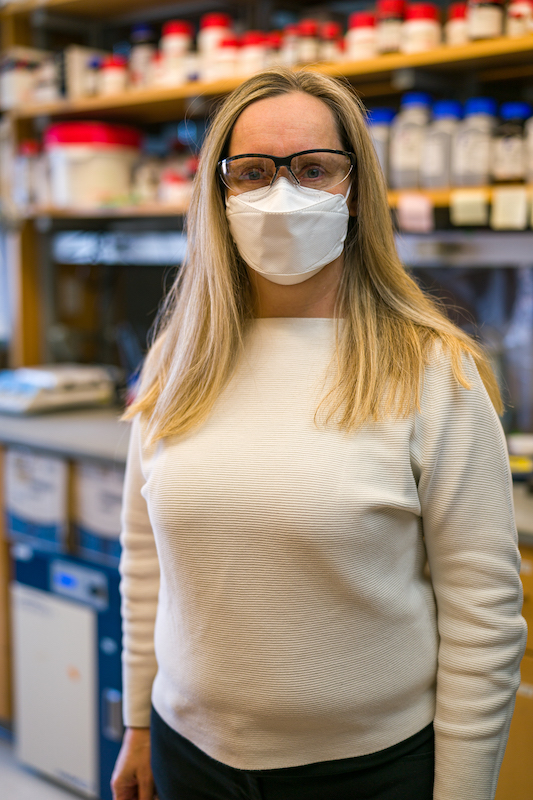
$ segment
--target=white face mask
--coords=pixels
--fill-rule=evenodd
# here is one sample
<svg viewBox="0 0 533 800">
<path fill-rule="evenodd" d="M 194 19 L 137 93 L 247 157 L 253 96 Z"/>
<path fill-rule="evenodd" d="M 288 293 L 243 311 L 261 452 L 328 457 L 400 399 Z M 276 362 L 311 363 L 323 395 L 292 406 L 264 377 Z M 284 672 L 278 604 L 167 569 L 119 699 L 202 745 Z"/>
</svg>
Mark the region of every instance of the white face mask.
<svg viewBox="0 0 533 800">
<path fill-rule="evenodd" d="M 265 187 L 229 197 L 226 202 L 226 212 L 231 232 L 240 254 L 246 264 L 271 281 L 283 285 L 292 285 L 302 282 L 316 274 L 325 266 L 333 261 L 342 253 L 347 233 L 349 213 L 345 195 L 298 186 L 280 176 L 271 187 Z"/>
</svg>

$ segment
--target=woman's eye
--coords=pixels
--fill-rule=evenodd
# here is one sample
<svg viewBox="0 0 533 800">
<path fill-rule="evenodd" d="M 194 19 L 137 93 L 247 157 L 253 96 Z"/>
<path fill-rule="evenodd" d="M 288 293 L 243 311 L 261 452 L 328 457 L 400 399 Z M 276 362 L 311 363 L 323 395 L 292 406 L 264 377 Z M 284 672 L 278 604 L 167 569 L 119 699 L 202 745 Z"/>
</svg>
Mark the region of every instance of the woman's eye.
<svg viewBox="0 0 533 800">
<path fill-rule="evenodd" d="M 240 180 L 245 180 L 249 181 L 260 180 L 263 176 L 262 172 L 257 169 L 254 169 L 240 174 Z"/>
<path fill-rule="evenodd" d="M 324 176 L 324 171 L 321 167 L 317 166 L 309 166 L 304 169 L 302 175 L 303 179 L 310 180 L 316 180 Z"/>
</svg>

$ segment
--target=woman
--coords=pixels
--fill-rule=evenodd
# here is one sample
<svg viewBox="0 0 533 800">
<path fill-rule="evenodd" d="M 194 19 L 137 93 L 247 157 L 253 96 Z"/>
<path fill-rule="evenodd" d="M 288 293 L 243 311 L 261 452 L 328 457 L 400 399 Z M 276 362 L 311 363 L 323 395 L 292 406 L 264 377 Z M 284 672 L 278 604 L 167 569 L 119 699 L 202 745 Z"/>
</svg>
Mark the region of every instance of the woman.
<svg viewBox="0 0 533 800">
<path fill-rule="evenodd" d="M 205 800 L 209 798 L 430 800 L 492 800 L 504 751 L 525 642 L 509 469 L 499 417 L 501 403 L 493 374 L 477 344 L 448 321 L 405 272 L 396 255 L 384 183 L 366 128 L 363 110 L 347 86 L 318 74 L 279 69 L 253 76 L 226 99 L 206 138 L 188 221 L 189 256 L 164 309 L 159 334 L 147 360 L 140 392 L 128 415 L 133 425 L 124 496 L 122 579 L 124 634 L 125 741 L 112 779 L 115 800 Z"/>
</svg>

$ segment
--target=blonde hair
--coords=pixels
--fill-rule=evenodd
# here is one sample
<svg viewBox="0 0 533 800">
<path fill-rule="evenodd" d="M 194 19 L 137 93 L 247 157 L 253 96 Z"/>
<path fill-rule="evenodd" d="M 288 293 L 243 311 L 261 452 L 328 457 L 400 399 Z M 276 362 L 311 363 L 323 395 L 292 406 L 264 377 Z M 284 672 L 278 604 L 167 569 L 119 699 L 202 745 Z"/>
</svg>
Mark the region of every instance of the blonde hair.
<svg viewBox="0 0 533 800">
<path fill-rule="evenodd" d="M 152 442 L 170 435 L 184 434 L 205 421 L 230 377 L 243 346 L 245 327 L 253 317 L 253 297 L 247 271 L 231 237 L 225 213 L 224 196 L 217 172 L 217 162 L 226 155 L 234 123 L 245 108 L 258 100 L 302 91 L 322 100 L 332 112 L 343 147 L 356 155 L 356 170 L 352 191 L 356 193 L 357 217 L 351 219 L 345 246 L 344 263 L 335 312 L 337 320 L 336 346 L 332 379 L 315 417 L 349 431 L 392 414 L 404 419 L 420 406 L 423 369 L 436 342 L 440 342 L 449 355 L 454 375 L 463 388 L 470 388 L 462 367 L 463 355 L 471 354 L 498 414 L 503 408 L 495 376 L 483 351 L 474 340 L 458 328 L 406 272 L 397 255 L 384 180 L 365 123 L 366 111 L 349 86 L 338 80 L 313 72 L 275 68 L 250 77 L 226 98 L 212 122 L 202 150 L 187 221 L 188 255 L 161 309 L 136 400 L 123 416 L 128 419 L 141 412 Z"/>
</svg>

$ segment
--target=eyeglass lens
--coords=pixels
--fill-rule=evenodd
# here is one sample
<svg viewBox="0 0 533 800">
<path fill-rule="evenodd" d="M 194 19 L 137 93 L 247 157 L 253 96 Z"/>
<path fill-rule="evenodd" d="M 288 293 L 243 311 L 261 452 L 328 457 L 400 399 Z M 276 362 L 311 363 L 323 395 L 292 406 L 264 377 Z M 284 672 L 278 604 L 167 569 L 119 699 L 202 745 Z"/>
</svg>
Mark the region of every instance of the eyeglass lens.
<svg viewBox="0 0 533 800">
<path fill-rule="evenodd" d="M 325 189 L 332 188 L 343 181 L 348 175 L 352 168 L 352 163 L 349 157 L 343 154 L 323 152 L 312 152 L 301 155 L 297 155 L 292 158 L 288 172 L 283 166 L 278 174 L 294 179 L 301 185 L 308 188 Z M 244 156 L 223 160 L 221 167 L 222 177 L 225 184 L 235 192 L 244 192 L 263 187 L 269 186 L 276 175 L 276 167 L 274 161 L 269 157 Z"/>
</svg>

